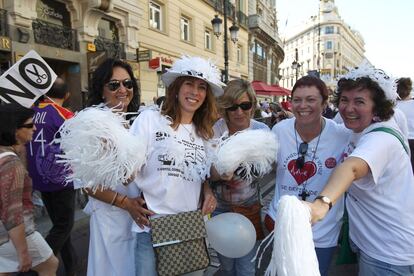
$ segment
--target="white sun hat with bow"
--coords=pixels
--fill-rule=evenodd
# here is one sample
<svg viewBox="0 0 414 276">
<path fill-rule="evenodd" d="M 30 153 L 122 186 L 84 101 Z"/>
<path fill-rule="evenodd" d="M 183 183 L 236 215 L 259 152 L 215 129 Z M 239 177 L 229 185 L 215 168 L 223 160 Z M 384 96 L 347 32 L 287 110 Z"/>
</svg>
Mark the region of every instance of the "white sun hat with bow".
<svg viewBox="0 0 414 276">
<path fill-rule="evenodd" d="M 176 60 L 170 69 L 165 73 L 161 77 L 163 81 L 167 87 L 174 82 L 177 77 L 185 76 L 190 77 L 194 77 L 206 81 L 210 86 L 214 95 L 217 97 L 221 96 L 223 93 L 223 89 L 222 87 L 226 85 L 220 81 L 220 72 L 213 62 L 200 57 L 193 57 L 185 55 L 180 58 L 181 59 Z"/>
</svg>

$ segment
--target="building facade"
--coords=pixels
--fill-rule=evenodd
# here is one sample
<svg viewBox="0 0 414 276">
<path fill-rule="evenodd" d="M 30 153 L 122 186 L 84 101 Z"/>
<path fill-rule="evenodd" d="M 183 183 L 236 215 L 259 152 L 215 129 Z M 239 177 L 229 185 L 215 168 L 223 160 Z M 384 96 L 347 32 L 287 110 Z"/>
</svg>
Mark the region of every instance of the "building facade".
<svg viewBox="0 0 414 276">
<path fill-rule="evenodd" d="M 261 81 L 268 84 L 279 84 L 279 67 L 285 56 L 281 40 L 278 33 L 275 0 L 249 0 L 249 28 L 250 32 L 249 37 L 249 45 L 250 49 L 249 54 L 249 79 Z"/>
<path fill-rule="evenodd" d="M 220 69 L 224 70 L 224 48 L 223 25 L 220 37 L 214 35 L 211 21 L 216 14 L 223 19 L 223 3 L 226 1 L 228 18 L 227 23 L 228 29 L 234 22 L 239 26 L 238 39 L 234 44 L 228 35 L 229 71 L 229 79 L 236 78 L 248 78 L 248 51 L 247 0 L 233 2 L 228 0 L 177 0 L 172 1 L 162 0 L 146 0 L 139 1 L 143 14 L 139 26 L 139 67 L 142 96 L 142 101 L 148 104 L 152 103 L 153 98 L 165 95 L 165 88 L 160 75 L 170 67 L 175 60 L 184 54 L 203 57 L 214 61 Z"/>
<path fill-rule="evenodd" d="M 114 1 L 110 0 L 92 0 L 88 1 L 76 0 L 5 0 L 0 3 L 1 7 L 0 18 L 0 43 L 3 38 L 7 47 L 0 48 L 0 57 L 1 71 L 5 70 L 32 49 L 39 53 L 59 76 L 66 80 L 72 93 L 70 108 L 77 111 L 84 105 L 86 93 L 88 89 L 90 76 L 99 61 L 106 57 L 116 57 L 125 59 L 132 64 L 138 73 L 138 66 L 135 53 L 138 46 L 138 21 L 142 14 L 137 0 Z"/>
<path fill-rule="evenodd" d="M 319 14 L 310 18 L 307 22 L 291 30 L 289 35 L 285 36 L 284 49 L 286 57 L 280 67 L 280 73 L 282 77 L 280 85 L 287 88 L 292 88 L 297 79 L 308 74 L 313 74 L 317 75 L 326 82 L 329 87 L 335 87 L 335 81 L 338 76 L 346 73 L 348 69 L 359 65 L 365 57 L 364 41 L 361 35 L 347 24 L 341 18 L 333 0 L 320 0 L 319 7 Z"/>
</svg>

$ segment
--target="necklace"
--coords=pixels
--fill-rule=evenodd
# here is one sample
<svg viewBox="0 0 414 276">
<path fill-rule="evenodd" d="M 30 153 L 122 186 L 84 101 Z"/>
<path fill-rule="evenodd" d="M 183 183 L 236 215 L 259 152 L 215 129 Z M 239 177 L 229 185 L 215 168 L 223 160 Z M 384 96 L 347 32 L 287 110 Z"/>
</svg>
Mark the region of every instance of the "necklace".
<svg viewBox="0 0 414 276">
<path fill-rule="evenodd" d="M 306 179 L 304 183 L 302 185 L 303 187 L 301 191 L 302 192 L 297 195 L 304 201 L 306 201 L 306 198 L 310 196 L 310 194 L 307 190 L 306 188 L 308 179 Z M 311 161 L 312 162 L 314 161 L 319 144 L 322 132 L 324 128 L 325 124 L 325 121 L 322 117 L 322 123 L 320 133 L 319 133 L 315 149 L 313 151 L 313 155 Z M 297 131 L 295 126 L 294 125 L 295 134 L 295 138 L 297 151 L 297 155 L 299 156 L 299 149 L 297 137 Z M 306 153 L 305 152 L 304 159 L 304 165 L 305 163 Z"/>
<path fill-rule="evenodd" d="M 195 137 L 192 131 L 193 130 L 192 123 L 191 126 L 191 131 L 184 126 L 186 125 L 182 124 L 180 125 L 188 132 L 190 140 L 192 141 L 190 142 L 194 142 L 195 141 Z"/>
</svg>

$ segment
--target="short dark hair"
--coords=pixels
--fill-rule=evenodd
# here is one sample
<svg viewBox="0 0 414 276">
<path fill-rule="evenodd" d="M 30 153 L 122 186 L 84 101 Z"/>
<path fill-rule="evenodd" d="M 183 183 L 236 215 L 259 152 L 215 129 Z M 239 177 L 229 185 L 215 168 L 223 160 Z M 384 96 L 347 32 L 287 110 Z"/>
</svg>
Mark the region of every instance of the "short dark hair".
<svg viewBox="0 0 414 276">
<path fill-rule="evenodd" d="M 53 84 L 51 88 L 46 94 L 48 96 L 52 98 L 63 99 L 64 99 L 66 95 L 68 92 L 68 87 L 64 80 L 60 78 L 57 78 Z"/>
<path fill-rule="evenodd" d="M 393 106 L 394 108 L 394 103 L 386 98 L 384 90 L 380 86 L 377 82 L 368 77 L 361 77 L 354 80 L 354 79 L 341 78 L 338 82 L 336 91 L 334 97 L 333 103 L 338 107 L 341 95 L 343 91 L 355 90 L 360 91 L 366 89 L 371 92 L 370 93 L 371 98 L 374 102 L 374 107 L 373 111 L 374 115 L 379 117 L 382 121 L 386 121 L 390 119 L 394 113 Z"/>
<path fill-rule="evenodd" d="M 127 112 L 137 112 L 139 108 L 140 102 L 140 94 L 138 84 L 136 79 L 134 76 L 131 66 L 127 63 L 118 59 L 108 58 L 97 67 L 93 74 L 92 80 L 92 84 L 88 93 L 88 99 L 87 106 L 97 105 L 104 102 L 103 95 L 104 85 L 109 82 L 113 74 L 113 68 L 120 67 L 126 70 L 133 84 L 133 96 L 127 108 Z"/>
<path fill-rule="evenodd" d="M 410 94 L 412 89 L 412 82 L 410 78 L 401 78 L 397 80 L 397 92 L 400 98 L 403 99 L 407 98 Z"/>
<path fill-rule="evenodd" d="M 5 146 L 11 146 L 17 144 L 16 137 L 16 130 L 22 127 L 22 126 L 29 118 L 33 117 L 34 113 L 32 109 L 27 108 L 17 104 L 0 104 L 0 145 Z"/>
<path fill-rule="evenodd" d="M 292 89 L 291 95 L 293 96 L 295 90 L 300 87 L 312 87 L 312 86 L 316 87 L 322 97 L 323 103 L 327 102 L 329 97 L 329 93 L 328 89 L 326 85 L 321 79 L 311 76 L 308 75 L 303 77 L 296 81 L 296 82 Z"/>
</svg>

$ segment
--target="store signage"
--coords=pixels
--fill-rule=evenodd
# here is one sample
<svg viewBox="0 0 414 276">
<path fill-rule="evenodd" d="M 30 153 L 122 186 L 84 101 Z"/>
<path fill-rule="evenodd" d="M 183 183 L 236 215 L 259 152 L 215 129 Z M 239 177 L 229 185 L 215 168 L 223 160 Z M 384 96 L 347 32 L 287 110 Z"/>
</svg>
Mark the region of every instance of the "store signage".
<svg viewBox="0 0 414 276">
<path fill-rule="evenodd" d="M 152 51 L 150 50 L 139 51 L 137 50 L 138 61 L 147 61 L 151 60 L 152 55 Z"/>
<path fill-rule="evenodd" d="M 173 64 L 173 60 L 170 58 L 165 57 L 161 57 L 161 61 L 163 64 L 167 64 L 171 65 Z"/>
<path fill-rule="evenodd" d="M 90 52 L 96 52 L 96 47 L 94 43 L 87 43 L 87 50 Z"/>
<path fill-rule="evenodd" d="M 11 51 L 11 42 L 10 38 L 6 37 L 0 36 L 0 50 Z"/>
<path fill-rule="evenodd" d="M 157 70 L 161 69 L 161 65 L 160 58 L 159 57 L 149 60 L 149 68 L 156 70 Z"/>
<path fill-rule="evenodd" d="M 39 97 L 47 92 L 53 84 L 57 77 L 54 71 L 50 67 L 42 58 L 40 55 L 33 50 L 31 50 L 3 74 L 0 77 L 0 99 L 7 103 L 16 103 L 26 107 L 30 108 L 32 105 Z"/>
</svg>

